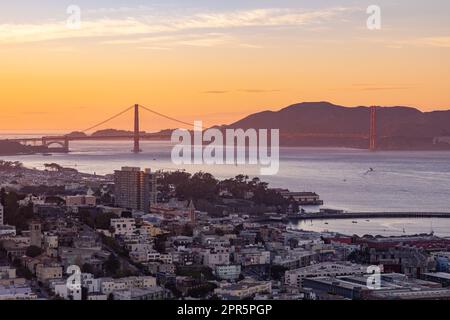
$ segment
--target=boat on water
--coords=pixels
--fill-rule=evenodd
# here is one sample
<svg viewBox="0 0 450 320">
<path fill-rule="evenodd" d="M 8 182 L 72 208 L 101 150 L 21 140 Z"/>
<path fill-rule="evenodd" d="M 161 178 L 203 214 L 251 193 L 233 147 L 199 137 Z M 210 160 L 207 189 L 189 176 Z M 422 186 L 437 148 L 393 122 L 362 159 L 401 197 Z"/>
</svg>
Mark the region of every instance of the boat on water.
<svg viewBox="0 0 450 320">
<path fill-rule="evenodd" d="M 352 221 L 353 224 L 357 224 L 359 222 L 355 221 Z"/>
</svg>

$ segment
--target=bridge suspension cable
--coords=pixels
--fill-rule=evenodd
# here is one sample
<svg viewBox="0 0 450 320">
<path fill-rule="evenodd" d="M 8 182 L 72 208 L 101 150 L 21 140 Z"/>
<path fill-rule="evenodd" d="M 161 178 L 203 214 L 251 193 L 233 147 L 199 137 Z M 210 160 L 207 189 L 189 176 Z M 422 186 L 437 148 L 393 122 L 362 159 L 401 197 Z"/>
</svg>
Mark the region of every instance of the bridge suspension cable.
<svg viewBox="0 0 450 320">
<path fill-rule="evenodd" d="M 174 118 L 160 113 L 144 106 L 140 105 L 138 105 L 142 108 L 147 111 L 159 116 L 167 119 L 173 121 L 186 125 L 191 127 L 193 125 L 192 123 L 188 123 Z"/>
<path fill-rule="evenodd" d="M 156 115 L 175 122 L 191 127 L 192 127 L 193 124 L 174 118 L 156 111 L 142 105 L 139 105 L 139 107 L 147 111 Z M 115 115 L 103 121 L 84 130 L 80 131 L 81 132 L 85 133 L 94 129 L 108 122 L 113 120 L 118 117 L 124 114 L 135 107 L 134 105 L 129 107 Z"/>
<path fill-rule="evenodd" d="M 86 132 L 96 128 L 122 115 L 132 109 L 135 106 L 132 106 L 128 108 L 113 116 L 97 124 L 82 131 L 80 131 L 84 133 Z"/>
</svg>

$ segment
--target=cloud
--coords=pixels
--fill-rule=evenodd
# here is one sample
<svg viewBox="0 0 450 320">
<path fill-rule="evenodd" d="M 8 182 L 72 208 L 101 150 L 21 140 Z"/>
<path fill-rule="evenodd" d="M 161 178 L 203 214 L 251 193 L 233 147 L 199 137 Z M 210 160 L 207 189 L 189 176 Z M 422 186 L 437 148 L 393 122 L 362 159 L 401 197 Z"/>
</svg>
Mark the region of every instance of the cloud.
<svg viewBox="0 0 450 320">
<path fill-rule="evenodd" d="M 413 88 L 411 87 L 413 86 L 404 84 L 388 85 L 382 85 L 370 83 L 356 83 L 351 85 L 353 86 L 351 87 L 355 87 L 359 90 L 364 91 L 374 91 L 393 90 L 405 90 Z"/>
<path fill-rule="evenodd" d="M 430 36 L 428 37 L 412 38 L 408 39 L 396 40 L 392 40 L 378 39 L 374 42 L 383 43 L 385 44 L 387 48 L 396 49 L 402 49 L 406 47 L 417 47 L 440 48 L 450 48 L 450 36 Z"/>
<path fill-rule="evenodd" d="M 206 48 L 207 47 L 230 46 L 253 49 L 262 47 L 257 45 L 245 43 L 235 36 L 225 33 L 205 33 L 193 33 L 189 34 L 183 33 L 179 33 L 161 36 L 157 35 L 133 38 L 108 40 L 100 42 L 103 44 L 110 45 L 122 45 L 139 44 L 138 48 L 142 49 L 163 50 L 169 50 L 174 47 L 181 46 L 202 47 Z"/>
<path fill-rule="evenodd" d="M 265 93 L 280 92 L 280 90 L 276 89 L 269 89 L 271 90 L 263 89 L 242 89 L 237 91 L 240 91 L 238 92 L 251 93 Z"/>
<path fill-rule="evenodd" d="M 23 115 L 46 115 L 50 113 L 47 112 L 37 112 L 39 111 L 33 112 L 34 111 L 31 111 L 27 112 L 22 112 Z"/>
<path fill-rule="evenodd" d="M 404 90 L 411 89 L 411 87 L 365 87 L 367 88 L 362 88 L 359 90 L 366 91 L 375 91 L 392 90 Z"/>
<path fill-rule="evenodd" d="M 434 47 L 445 48 L 450 48 L 450 36 L 446 36 L 448 37 L 428 37 L 416 39 L 412 41 L 411 40 L 411 44 L 414 44 L 418 46 Z"/>
<path fill-rule="evenodd" d="M 124 19 L 104 19 L 93 21 L 81 21 L 81 29 L 71 29 L 66 26 L 65 22 L 50 23 L 42 24 L 0 24 L 0 43 L 24 43 L 76 38 L 96 37 L 123 36 L 136 34 L 153 33 L 168 31 L 171 30 L 161 25 L 150 25 L 132 18 Z"/>
<path fill-rule="evenodd" d="M 205 91 L 201 93 L 208 94 L 225 94 L 230 92 L 231 91 L 221 90 L 212 90 L 208 91 Z"/>
<path fill-rule="evenodd" d="M 29 43 L 43 41 L 79 38 L 89 38 L 104 37 L 121 38 L 131 36 L 164 34 L 180 32 L 188 32 L 206 30 L 220 30 L 238 28 L 317 25 L 356 10 L 351 8 L 337 7 L 319 10 L 309 10 L 278 8 L 228 11 L 224 12 L 209 12 L 179 13 L 169 12 L 164 15 L 153 15 L 149 14 L 138 16 L 128 16 L 124 18 L 105 18 L 84 20 L 82 14 L 81 29 L 74 29 L 67 28 L 66 21 L 48 22 L 37 24 L 0 24 L 0 44 L 21 43 Z M 116 9 L 106 9 L 101 13 L 114 12 L 131 12 L 131 8 L 120 8 Z M 212 45 L 199 40 L 188 43 L 192 45 L 205 46 Z M 129 39 L 121 39 L 125 41 Z"/>
<path fill-rule="evenodd" d="M 235 91 L 237 92 L 244 93 L 268 93 L 279 92 L 282 90 L 274 89 L 237 89 L 239 90 L 234 90 Z M 211 91 L 205 91 L 202 93 L 209 94 L 220 94 L 231 93 L 233 92 L 233 90 L 209 90 Z"/>
</svg>

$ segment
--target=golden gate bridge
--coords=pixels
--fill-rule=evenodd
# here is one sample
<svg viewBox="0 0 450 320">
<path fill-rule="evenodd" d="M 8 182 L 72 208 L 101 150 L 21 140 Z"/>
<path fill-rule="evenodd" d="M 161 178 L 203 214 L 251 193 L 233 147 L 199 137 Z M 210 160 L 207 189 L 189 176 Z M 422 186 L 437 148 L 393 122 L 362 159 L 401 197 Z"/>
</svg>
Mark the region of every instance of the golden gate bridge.
<svg viewBox="0 0 450 320">
<path fill-rule="evenodd" d="M 39 145 L 48 148 L 49 152 L 70 152 L 70 141 L 87 141 L 126 140 L 133 140 L 134 144 L 132 152 L 137 153 L 141 153 L 140 140 L 165 140 L 170 139 L 170 133 L 159 133 L 143 134 L 140 130 L 140 109 L 144 110 L 158 116 L 189 127 L 194 125 L 161 113 L 139 104 L 135 104 L 118 113 L 113 116 L 90 127 L 72 134 L 12 139 L 8 140 L 27 145 Z M 377 107 L 373 105 L 370 109 L 370 128 L 368 133 L 343 134 L 335 133 L 328 134 L 314 133 L 306 133 L 296 134 L 295 137 L 302 138 L 353 138 L 368 139 L 368 149 L 374 152 L 377 148 Z M 87 133 L 121 116 L 131 110 L 134 110 L 134 129 L 133 134 L 122 134 L 88 135 Z M 54 145 L 59 146 L 55 148 L 49 148 Z"/>
</svg>

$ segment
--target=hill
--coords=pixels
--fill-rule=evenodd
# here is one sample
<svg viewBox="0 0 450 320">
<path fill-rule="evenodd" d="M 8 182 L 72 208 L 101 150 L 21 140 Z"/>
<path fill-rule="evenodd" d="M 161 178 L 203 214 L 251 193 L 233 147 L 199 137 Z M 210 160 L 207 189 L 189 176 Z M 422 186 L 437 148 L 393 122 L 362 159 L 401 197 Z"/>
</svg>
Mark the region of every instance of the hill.
<svg viewBox="0 0 450 320">
<path fill-rule="evenodd" d="M 306 102 L 289 106 L 278 111 L 266 111 L 252 114 L 224 128 L 231 128 L 280 129 L 280 144 L 290 146 L 318 146 L 367 148 L 370 123 L 370 108 L 362 106 L 354 107 L 348 107 L 336 105 L 326 102 Z M 379 149 L 421 150 L 436 149 L 450 149 L 450 144 L 438 141 L 437 137 L 443 137 L 450 136 L 450 110 L 444 111 L 423 112 L 415 108 L 403 106 L 396 106 L 392 107 L 378 107 L 377 112 L 377 140 Z"/>
</svg>

